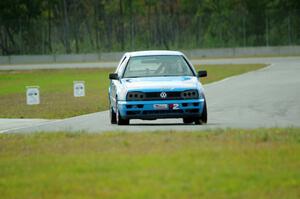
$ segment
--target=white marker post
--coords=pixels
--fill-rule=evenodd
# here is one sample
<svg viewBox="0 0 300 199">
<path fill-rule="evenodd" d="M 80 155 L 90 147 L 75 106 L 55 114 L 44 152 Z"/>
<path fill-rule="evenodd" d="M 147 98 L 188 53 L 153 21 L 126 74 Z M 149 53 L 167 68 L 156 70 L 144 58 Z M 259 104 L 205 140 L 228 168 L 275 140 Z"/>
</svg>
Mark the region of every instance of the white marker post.
<svg viewBox="0 0 300 199">
<path fill-rule="evenodd" d="M 85 82 L 83 81 L 74 81 L 73 83 L 74 97 L 84 97 L 85 95 Z"/>
<path fill-rule="evenodd" d="M 39 86 L 26 86 L 26 101 L 27 105 L 35 105 L 40 104 L 40 97 L 39 90 Z"/>
</svg>

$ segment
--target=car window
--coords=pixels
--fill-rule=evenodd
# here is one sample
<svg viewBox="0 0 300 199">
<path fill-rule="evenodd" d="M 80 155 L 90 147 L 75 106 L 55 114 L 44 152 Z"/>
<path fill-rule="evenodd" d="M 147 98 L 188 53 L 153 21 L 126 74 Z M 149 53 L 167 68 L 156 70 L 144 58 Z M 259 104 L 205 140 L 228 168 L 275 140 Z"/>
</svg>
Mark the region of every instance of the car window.
<svg viewBox="0 0 300 199">
<path fill-rule="evenodd" d="M 119 66 L 118 67 L 116 72 L 117 72 L 119 77 L 121 77 L 123 73 L 124 69 L 125 68 L 128 57 L 126 56 L 123 57 L 125 58 L 121 60 L 123 61 L 121 61 Z"/>
<path fill-rule="evenodd" d="M 117 73 L 119 70 L 119 69 L 126 58 L 126 54 L 125 53 L 119 62 L 117 68 L 115 72 Z"/>
<path fill-rule="evenodd" d="M 169 76 L 193 76 L 193 73 L 191 69 L 182 56 L 176 55 L 156 55 L 154 56 L 143 56 L 131 57 L 129 60 L 124 73 L 123 77 L 127 78 L 132 77 L 146 77 Z"/>
</svg>

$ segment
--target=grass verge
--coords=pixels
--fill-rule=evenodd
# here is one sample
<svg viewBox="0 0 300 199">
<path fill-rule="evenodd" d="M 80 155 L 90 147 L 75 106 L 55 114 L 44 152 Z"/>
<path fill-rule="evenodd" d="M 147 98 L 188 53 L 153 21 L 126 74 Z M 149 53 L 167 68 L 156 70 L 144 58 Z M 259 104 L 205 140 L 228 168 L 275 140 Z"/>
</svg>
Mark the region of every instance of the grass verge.
<svg viewBox="0 0 300 199">
<path fill-rule="evenodd" d="M 115 69 L 64 69 L 62 70 L 43 70 L 21 71 L 0 71 L 0 118 L 62 118 L 85 114 L 105 110 L 107 110 L 108 104 L 107 96 L 109 83 L 108 74 Z M 243 65 L 211 65 L 197 66 L 196 69 L 206 69 L 208 72 L 208 77 L 200 80 L 204 84 L 223 79 L 227 77 L 244 73 L 250 71 L 260 69 L 266 65 L 260 64 L 245 64 Z M 38 85 L 40 86 L 41 103 L 40 105 L 26 106 L 25 86 Z M 73 97 L 73 81 L 77 80 L 82 80 L 86 82 L 86 97 L 78 98 Z"/>
<path fill-rule="evenodd" d="M 114 132 L 102 134 L 68 133 L 9 134 L 0 135 L 0 190 L 1 198 L 53 198 L 59 199 L 78 198 L 183 198 L 299 198 L 300 192 L 300 129 L 290 128 L 286 129 L 271 129 L 241 130 L 235 129 L 194 132 L 175 132 L 129 133 L 118 133 Z"/>
</svg>

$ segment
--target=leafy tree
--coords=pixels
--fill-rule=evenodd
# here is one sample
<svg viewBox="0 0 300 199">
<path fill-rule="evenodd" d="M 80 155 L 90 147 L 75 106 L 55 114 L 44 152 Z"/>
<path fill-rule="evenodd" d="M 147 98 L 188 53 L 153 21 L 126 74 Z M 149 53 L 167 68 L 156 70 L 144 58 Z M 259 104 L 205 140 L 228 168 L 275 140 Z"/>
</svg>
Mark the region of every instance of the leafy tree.
<svg viewBox="0 0 300 199">
<path fill-rule="evenodd" d="M 175 49 L 253 46 L 284 45 L 300 45 L 300 0 L 294 0 L 197 0 L 1 0 L 0 5 L 0 55 L 21 54 L 81 53 L 108 51 L 126 51 L 142 49 Z"/>
</svg>

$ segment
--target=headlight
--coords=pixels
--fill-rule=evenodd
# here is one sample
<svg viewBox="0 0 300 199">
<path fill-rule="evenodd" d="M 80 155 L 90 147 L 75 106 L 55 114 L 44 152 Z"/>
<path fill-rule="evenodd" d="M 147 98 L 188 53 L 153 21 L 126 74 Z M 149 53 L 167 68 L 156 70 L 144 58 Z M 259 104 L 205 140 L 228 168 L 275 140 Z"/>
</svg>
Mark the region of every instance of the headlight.
<svg viewBox="0 0 300 199">
<path fill-rule="evenodd" d="M 141 92 L 128 92 L 126 98 L 127 101 L 137 101 L 144 100 L 145 98 L 145 94 Z"/>
<path fill-rule="evenodd" d="M 197 90 L 189 90 L 181 92 L 181 98 L 186 99 L 197 99 L 199 98 L 199 94 Z"/>
</svg>

